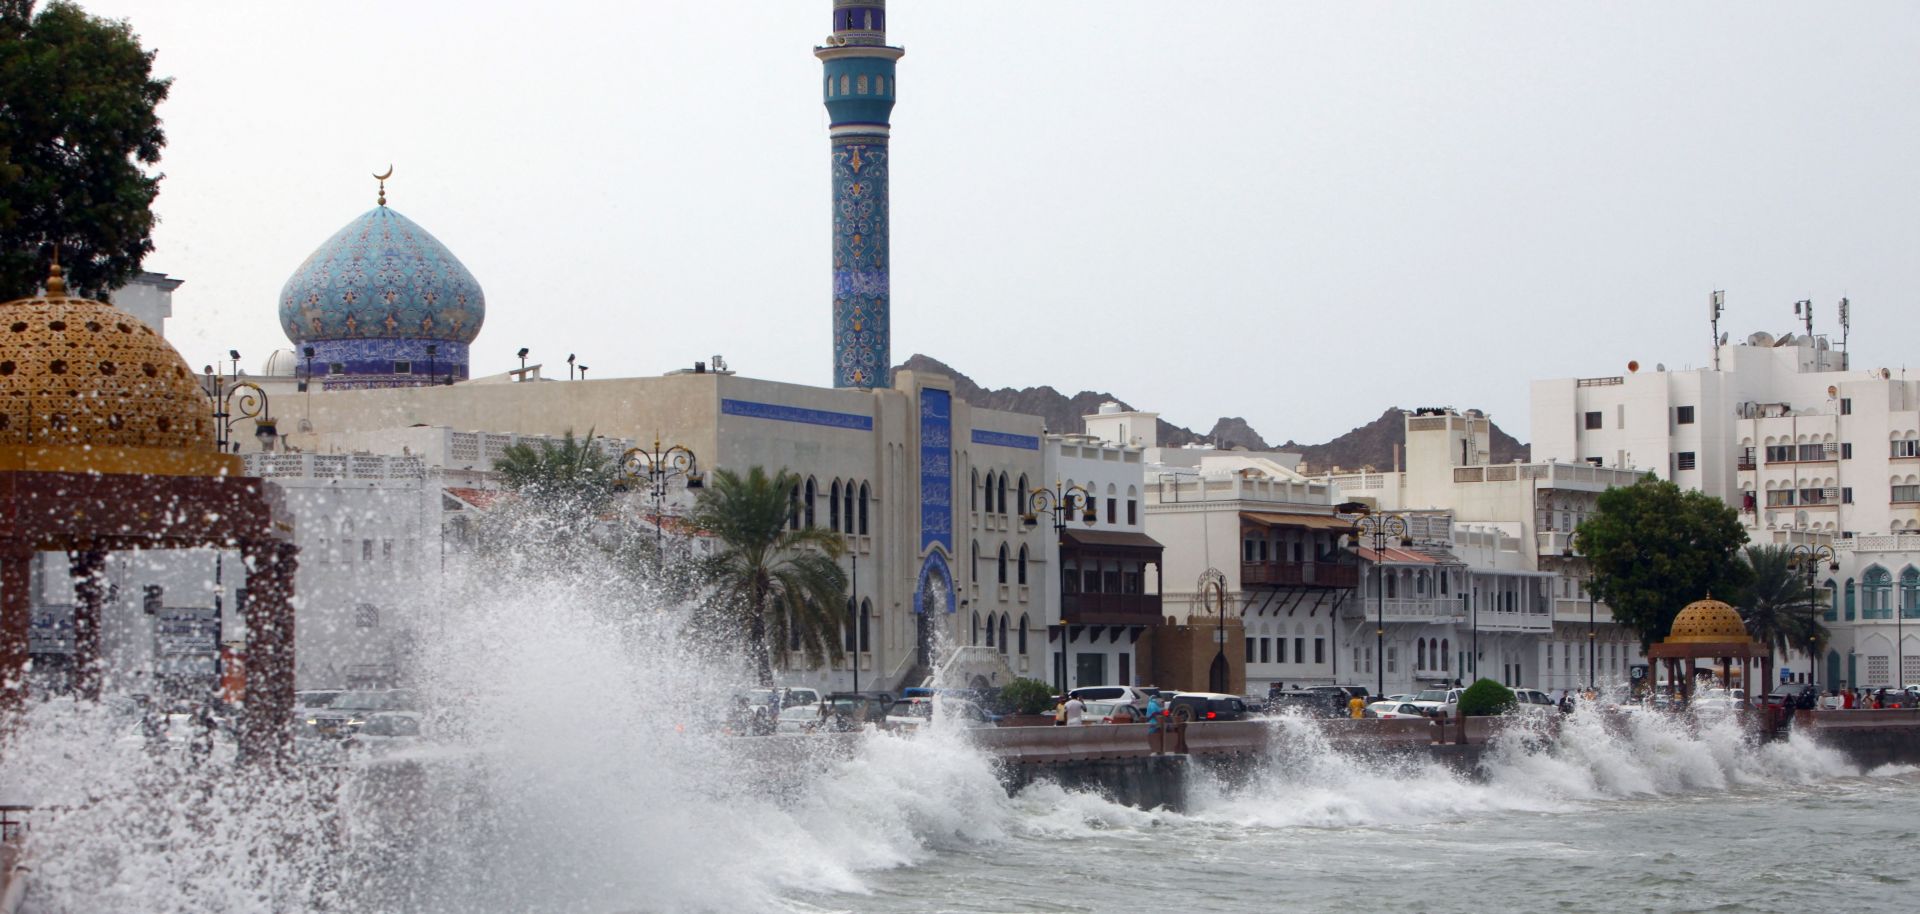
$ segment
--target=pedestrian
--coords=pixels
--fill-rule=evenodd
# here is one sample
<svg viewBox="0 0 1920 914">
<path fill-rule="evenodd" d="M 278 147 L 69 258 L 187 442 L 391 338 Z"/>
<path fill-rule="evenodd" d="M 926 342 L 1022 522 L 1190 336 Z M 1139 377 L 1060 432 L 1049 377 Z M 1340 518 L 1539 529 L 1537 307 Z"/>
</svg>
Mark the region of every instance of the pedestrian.
<svg viewBox="0 0 1920 914">
<path fill-rule="evenodd" d="M 1164 723 L 1166 715 L 1166 707 L 1157 693 L 1149 696 L 1146 711 L 1146 717 L 1149 748 L 1152 755 L 1161 755 L 1164 750 Z"/>
<path fill-rule="evenodd" d="M 1873 708 L 1877 710 L 1886 708 L 1887 689 L 1881 688 L 1876 693 L 1873 702 Z"/>
<path fill-rule="evenodd" d="M 1348 711 L 1350 719 L 1363 719 L 1365 712 L 1365 703 L 1363 699 L 1356 695 L 1351 697 L 1348 702 Z"/>
<path fill-rule="evenodd" d="M 1067 700 L 1065 696 L 1056 696 L 1056 705 L 1054 711 L 1054 725 L 1063 727 L 1066 723 L 1066 702 Z"/>
<path fill-rule="evenodd" d="M 1852 710 L 1855 706 L 1855 701 L 1853 692 L 1849 689 L 1842 689 L 1840 692 L 1841 700 L 1840 707 L 1844 710 Z"/>
<path fill-rule="evenodd" d="M 1084 702 L 1076 696 L 1070 695 L 1063 707 L 1065 717 L 1064 722 L 1066 726 L 1078 726 L 1086 723 Z"/>
</svg>

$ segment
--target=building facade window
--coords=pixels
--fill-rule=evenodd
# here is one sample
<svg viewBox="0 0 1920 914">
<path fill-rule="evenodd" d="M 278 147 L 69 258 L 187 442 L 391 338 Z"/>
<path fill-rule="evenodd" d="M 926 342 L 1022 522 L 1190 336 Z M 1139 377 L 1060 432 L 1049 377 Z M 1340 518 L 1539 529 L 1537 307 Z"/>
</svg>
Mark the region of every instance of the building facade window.
<svg viewBox="0 0 1920 914">
<path fill-rule="evenodd" d="M 869 485 L 864 482 L 860 485 L 858 505 L 858 535 L 868 535 L 869 497 Z"/>
<path fill-rule="evenodd" d="M 1892 618 L 1892 576 L 1886 569 L 1876 566 L 1867 569 L 1862 578 L 1862 619 L 1871 620 Z"/>
<path fill-rule="evenodd" d="M 829 500 L 830 530 L 837 533 L 841 530 L 841 501 L 842 489 L 839 481 L 835 479 L 830 488 L 830 496 Z"/>
<path fill-rule="evenodd" d="M 1891 501 L 1898 503 L 1913 503 L 1920 502 L 1920 485 L 1896 485 L 1891 487 Z"/>
<path fill-rule="evenodd" d="M 997 583 L 1004 585 L 1008 583 L 1009 555 L 1008 546 L 1003 542 L 999 548 L 997 558 Z"/>
<path fill-rule="evenodd" d="M 1602 412 L 1598 411 L 1589 411 L 1584 414 L 1584 427 L 1588 430 L 1596 430 L 1602 428 Z"/>
<path fill-rule="evenodd" d="M 1896 458 L 1920 457 L 1920 440 L 1903 440 L 1890 442 L 1890 456 Z"/>
<path fill-rule="evenodd" d="M 1029 616 L 1023 614 L 1018 632 L 1018 652 L 1024 655 L 1028 652 L 1027 633 L 1029 626 Z"/>
<path fill-rule="evenodd" d="M 1695 407 L 1691 406 L 1681 406 L 1676 408 L 1676 424 L 1683 425 L 1695 424 Z"/>
<path fill-rule="evenodd" d="M 1017 575 L 1016 579 L 1018 584 L 1023 585 L 1028 584 L 1028 569 L 1029 553 L 1027 545 L 1022 545 L 1019 552 L 1017 567 Z"/>
<path fill-rule="evenodd" d="M 1696 452 L 1679 452 L 1677 455 L 1677 469 L 1683 471 L 1695 470 L 1697 461 Z"/>
</svg>

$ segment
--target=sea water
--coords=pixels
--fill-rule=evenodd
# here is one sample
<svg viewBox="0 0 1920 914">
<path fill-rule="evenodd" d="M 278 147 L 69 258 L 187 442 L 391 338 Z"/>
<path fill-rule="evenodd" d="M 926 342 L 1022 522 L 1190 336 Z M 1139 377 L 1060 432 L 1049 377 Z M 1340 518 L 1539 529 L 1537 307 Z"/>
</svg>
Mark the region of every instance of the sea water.
<svg viewBox="0 0 1920 914">
<path fill-rule="evenodd" d="M 409 912 L 1462 911 L 1873 911 L 1911 908 L 1911 845 L 1920 829 L 1920 774 L 1906 767 L 1864 771 L 1808 741 L 1753 745 L 1732 724 L 1639 717 L 1622 733 L 1576 712 L 1552 743 L 1511 735 L 1489 752 L 1477 778 L 1421 761 L 1383 762 L 1334 750 L 1305 721 L 1275 720 L 1278 748 L 1247 777 L 1219 781 L 1197 767 L 1186 812 L 1134 809 L 1042 782 L 1009 797 L 989 760 L 957 734 L 885 735 L 770 754 L 771 741 L 725 736 L 702 722 L 744 676 L 739 662 L 688 637 L 689 612 L 591 579 L 548 577 L 470 591 L 432 618 L 417 672 L 436 744 L 394 761 L 272 775 L 177 753 L 149 754 L 108 709 L 38 703 L 0 752 L 0 800 L 34 803 L 30 912 L 396 911 Z"/>
</svg>

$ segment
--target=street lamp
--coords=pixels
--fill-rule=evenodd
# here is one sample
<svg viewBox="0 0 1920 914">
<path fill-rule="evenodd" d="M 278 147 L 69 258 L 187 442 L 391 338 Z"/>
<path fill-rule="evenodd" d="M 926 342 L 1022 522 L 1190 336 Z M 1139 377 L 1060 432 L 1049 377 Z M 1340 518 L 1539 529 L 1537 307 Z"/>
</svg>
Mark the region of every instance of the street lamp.
<svg viewBox="0 0 1920 914">
<path fill-rule="evenodd" d="M 1062 693 L 1066 692 L 1067 671 L 1072 662 L 1071 647 L 1071 632 L 1066 617 L 1066 580 L 1064 530 L 1075 516 L 1091 527 L 1097 520 L 1094 497 L 1088 489 L 1077 484 L 1064 485 L 1057 479 L 1052 488 L 1037 487 L 1025 494 L 1027 510 L 1022 514 L 1022 522 L 1029 528 L 1039 525 L 1039 513 L 1047 513 L 1056 532 L 1056 562 L 1058 569 L 1062 635 L 1062 663 L 1058 678 L 1058 685 Z"/>
<path fill-rule="evenodd" d="M 1375 558 L 1377 603 L 1376 646 L 1377 694 L 1385 696 L 1384 675 L 1385 664 L 1384 643 L 1384 583 L 1385 579 L 1384 552 L 1389 538 L 1397 539 L 1402 545 L 1410 544 L 1408 516 L 1400 513 L 1375 513 L 1363 503 L 1354 502 L 1341 505 L 1343 513 L 1357 513 L 1361 516 L 1355 523 L 1354 534 L 1357 541 L 1363 539 L 1371 542 Z"/>
<path fill-rule="evenodd" d="M 1801 568 L 1807 577 L 1809 616 L 1808 644 L 1809 660 L 1807 683 L 1815 683 L 1815 673 L 1818 667 L 1817 651 L 1818 633 L 1816 589 L 1815 584 L 1821 561 L 1827 562 L 1829 572 L 1837 572 L 1839 568 L 1837 554 L 1831 546 L 1826 544 L 1802 544 L 1794 545 L 1789 551 L 1789 565 Z M 1836 684 L 1828 683 L 1830 689 Z"/>
<path fill-rule="evenodd" d="M 271 415 L 267 393 L 254 382 L 223 378 L 209 365 L 204 367 L 205 389 L 212 403 L 217 452 L 240 452 L 239 444 L 232 439 L 232 427 L 242 419 L 254 419 L 256 424 L 255 435 L 263 450 L 271 451 L 277 436 L 277 422 Z"/>
<path fill-rule="evenodd" d="M 662 533 L 662 514 L 670 483 L 675 479 L 683 479 L 686 489 L 701 489 L 704 484 L 704 474 L 698 470 L 696 457 L 693 451 L 681 445 L 663 447 L 657 436 L 652 449 L 632 448 L 623 453 L 617 466 L 623 490 L 628 483 L 645 484 L 647 497 L 653 502 L 656 531 L 656 571 L 660 570 L 664 547 Z"/>
<path fill-rule="evenodd" d="M 1585 575 L 1581 578 L 1584 590 L 1588 598 L 1589 608 L 1589 624 L 1587 654 L 1589 662 L 1589 676 L 1588 691 L 1596 691 L 1597 674 L 1596 630 L 1595 594 L 1593 588 L 1594 575 L 1590 563 L 1586 567 Z M 1562 557 L 1566 563 L 1571 564 L 1575 557 L 1571 544 L 1563 548 Z"/>
</svg>

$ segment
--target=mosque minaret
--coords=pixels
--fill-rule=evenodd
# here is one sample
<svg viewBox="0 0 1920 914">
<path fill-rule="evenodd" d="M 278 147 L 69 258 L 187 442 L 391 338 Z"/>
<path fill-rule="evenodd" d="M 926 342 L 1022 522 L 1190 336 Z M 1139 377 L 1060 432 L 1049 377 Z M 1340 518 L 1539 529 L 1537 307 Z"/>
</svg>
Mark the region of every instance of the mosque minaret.
<svg viewBox="0 0 1920 914">
<path fill-rule="evenodd" d="M 869 388 L 889 384 L 890 334 L 888 177 L 889 119 L 895 92 L 895 63 L 905 51 L 885 44 L 885 0 L 833 0 L 833 34 L 814 52 L 824 65 L 823 97 L 830 116 L 833 244 L 833 374 L 835 387 Z"/>
</svg>

